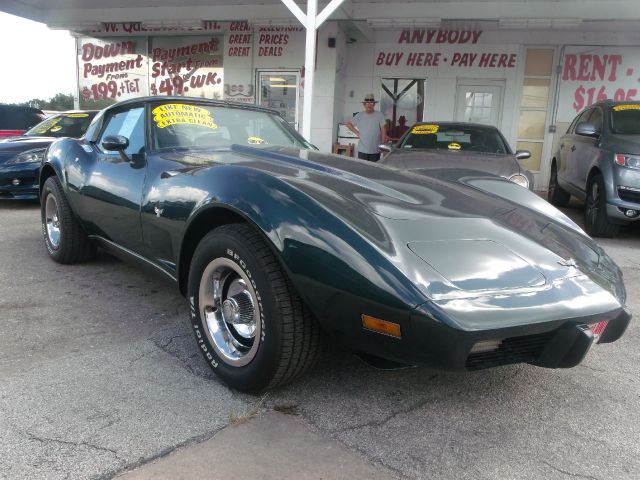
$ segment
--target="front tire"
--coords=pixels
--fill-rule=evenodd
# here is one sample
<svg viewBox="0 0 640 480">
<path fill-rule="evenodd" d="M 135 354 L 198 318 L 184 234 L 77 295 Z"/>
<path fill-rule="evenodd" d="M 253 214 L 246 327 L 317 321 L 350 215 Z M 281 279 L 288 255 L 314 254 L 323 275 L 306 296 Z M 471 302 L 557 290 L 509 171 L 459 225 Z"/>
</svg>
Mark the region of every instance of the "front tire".
<svg viewBox="0 0 640 480">
<path fill-rule="evenodd" d="M 45 181 L 42 192 L 41 201 L 41 218 L 43 234 L 46 248 L 51 258 L 55 261 L 62 264 L 70 264 L 85 261 L 95 256 L 96 246 L 90 241 L 75 217 L 67 200 L 59 180 L 55 175 Z"/>
<path fill-rule="evenodd" d="M 188 294 L 192 324 L 199 347 L 209 365 L 222 380 L 236 389 L 254 393 L 286 383 L 300 375 L 312 365 L 318 357 L 321 349 L 321 332 L 319 326 L 294 290 L 271 250 L 258 233 L 247 224 L 232 224 L 216 228 L 202 239 L 195 251 L 189 273 Z"/>
<path fill-rule="evenodd" d="M 612 237 L 618 234 L 620 229 L 620 225 L 609 222 L 606 210 L 606 192 L 603 178 L 600 174 L 596 174 L 591 179 L 588 186 L 585 209 L 585 228 L 587 233 L 592 236 L 599 237 Z"/>
<path fill-rule="evenodd" d="M 552 165 L 548 188 L 548 201 L 553 205 L 559 207 L 565 207 L 568 205 L 571 195 L 559 186 L 557 176 L 557 167 L 554 161 Z"/>
</svg>

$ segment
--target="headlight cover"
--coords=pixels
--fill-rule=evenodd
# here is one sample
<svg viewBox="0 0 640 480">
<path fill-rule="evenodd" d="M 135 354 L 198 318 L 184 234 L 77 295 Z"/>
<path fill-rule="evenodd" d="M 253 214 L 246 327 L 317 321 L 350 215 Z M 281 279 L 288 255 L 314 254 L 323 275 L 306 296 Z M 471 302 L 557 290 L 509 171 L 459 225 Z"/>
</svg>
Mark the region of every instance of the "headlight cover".
<svg viewBox="0 0 640 480">
<path fill-rule="evenodd" d="M 618 165 L 636 169 L 640 169 L 640 156 L 634 155 L 616 153 L 614 156 L 615 163 Z"/>
<path fill-rule="evenodd" d="M 516 174 L 509 177 L 509 180 L 523 187 L 528 189 L 529 187 L 529 182 L 526 176 L 521 174 Z"/>
<path fill-rule="evenodd" d="M 28 163 L 40 163 L 44 157 L 44 154 L 47 148 L 41 148 L 37 149 L 34 149 L 22 152 L 13 159 L 8 161 L 7 164 L 10 165 Z"/>
</svg>

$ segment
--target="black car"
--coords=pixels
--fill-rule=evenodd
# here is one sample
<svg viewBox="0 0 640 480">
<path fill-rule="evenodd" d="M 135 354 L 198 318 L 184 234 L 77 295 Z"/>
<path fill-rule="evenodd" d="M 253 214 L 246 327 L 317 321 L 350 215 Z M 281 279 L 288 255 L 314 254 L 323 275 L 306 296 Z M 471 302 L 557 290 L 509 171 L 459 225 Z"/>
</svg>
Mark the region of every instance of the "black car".
<svg viewBox="0 0 640 480">
<path fill-rule="evenodd" d="M 97 112 L 93 111 L 69 111 L 53 115 L 21 135 L 0 140 L 0 199 L 21 200 L 38 199 L 38 181 L 40 165 L 47 147 L 58 137 L 79 137 L 83 135 Z"/>
<path fill-rule="evenodd" d="M 0 138 L 10 137 L 20 135 L 26 130 L 39 123 L 46 117 L 42 110 L 32 107 L 12 105 L 0 105 Z"/>
<path fill-rule="evenodd" d="M 569 219 L 529 190 L 495 176 L 452 178 L 431 177 L 316 151 L 275 112 L 263 108 L 181 97 L 151 97 L 120 102 L 102 111 L 82 139 L 58 139 L 48 150 L 40 174 L 42 227 L 46 248 L 53 261 L 70 263 L 91 259 L 97 247 L 155 270 L 177 285 L 190 304 L 190 323 L 198 347 L 213 370 L 225 381 L 238 389 L 256 391 L 285 383 L 302 374 L 318 357 L 325 335 L 358 352 L 398 362 L 426 364 L 440 369 L 464 371 L 523 361 L 550 368 L 572 367 L 580 362 L 592 344 L 617 341 L 630 321 L 621 272 L 608 255 Z"/>
<path fill-rule="evenodd" d="M 513 152 L 505 138 L 496 127 L 486 125 L 462 122 L 433 122 L 415 123 L 393 147 L 381 146 L 381 150 L 389 152 L 380 162 L 382 164 L 418 173 L 424 172 L 433 175 L 442 174 L 449 175 L 451 169 L 484 172 L 500 176 L 533 191 L 533 174 L 521 166 L 518 160 L 529 158 L 531 154 L 525 150 Z"/>
<path fill-rule="evenodd" d="M 594 104 L 578 114 L 560 141 L 559 146 L 552 159 L 548 193 L 549 202 L 557 206 L 567 206 L 571 195 L 585 201 L 585 226 L 587 233 L 594 236 L 611 237 L 619 232 L 620 226 L 640 220 L 640 102 L 616 102 L 608 100 Z"/>
</svg>

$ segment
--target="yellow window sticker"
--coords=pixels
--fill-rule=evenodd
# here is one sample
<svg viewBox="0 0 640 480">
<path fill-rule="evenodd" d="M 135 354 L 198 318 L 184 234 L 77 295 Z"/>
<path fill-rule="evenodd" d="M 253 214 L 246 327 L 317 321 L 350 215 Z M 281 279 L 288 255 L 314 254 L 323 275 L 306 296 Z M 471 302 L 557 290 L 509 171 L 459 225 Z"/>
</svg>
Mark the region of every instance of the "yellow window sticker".
<svg viewBox="0 0 640 480">
<path fill-rule="evenodd" d="M 52 129 L 55 127 L 58 122 L 63 118 L 61 117 L 56 117 L 45 121 L 38 126 L 38 128 L 34 129 L 33 132 L 42 134 L 46 133 L 50 131 L 57 131 Z M 58 130 L 60 129 L 59 127 Z"/>
<path fill-rule="evenodd" d="M 259 137 L 249 137 L 247 140 L 248 144 L 265 144 L 266 142 L 265 140 Z"/>
<path fill-rule="evenodd" d="M 164 128 L 171 125 L 182 124 L 200 126 L 212 129 L 217 129 L 218 127 L 208 110 L 197 106 L 185 104 L 166 104 L 156 107 L 152 112 L 154 121 L 158 128 Z"/>
<path fill-rule="evenodd" d="M 56 132 L 61 130 L 63 128 L 60 126 L 55 126 L 50 129 L 50 132 Z"/>
<path fill-rule="evenodd" d="M 614 112 L 615 111 L 634 110 L 640 110 L 640 104 L 625 104 L 623 105 L 617 105 L 613 107 Z"/>
<path fill-rule="evenodd" d="M 90 116 L 86 113 L 72 113 L 63 115 L 69 118 L 81 118 Z"/>
<path fill-rule="evenodd" d="M 427 124 L 423 125 L 418 125 L 412 128 L 411 133 L 414 134 L 432 134 L 437 133 L 439 129 L 439 125 Z"/>
<path fill-rule="evenodd" d="M 451 142 L 453 143 L 448 144 L 448 149 L 451 150 L 461 150 L 462 147 L 461 146 L 459 143 Z"/>
</svg>

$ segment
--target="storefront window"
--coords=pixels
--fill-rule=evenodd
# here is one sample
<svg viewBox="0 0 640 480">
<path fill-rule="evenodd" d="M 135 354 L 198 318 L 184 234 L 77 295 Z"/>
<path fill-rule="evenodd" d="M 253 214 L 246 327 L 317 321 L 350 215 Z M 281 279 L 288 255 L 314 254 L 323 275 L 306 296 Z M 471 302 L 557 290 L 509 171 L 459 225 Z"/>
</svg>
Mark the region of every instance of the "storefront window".
<svg viewBox="0 0 640 480">
<path fill-rule="evenodd" d="M 298 85 L 299 81 L 297 72 L 270 71 L 270 72 L 261 71 L 259 74 L 259 105 L 278 111 L 282 117 L 297 130 L 297 117 Z"/>
<path fill-rule="evenodd" d="M 550 80 L 545 79 L 525 78 L 523 88 L 521 107 L 546 108 L 549 96 Z"/>
<path fill-rule="evenodd" d="M 542 157 L 546 131 L 546 125 L 553 65 L 554 49 L 538 49 L 532 48 L 527 50 L 525 66 L 525 71 L 520 106 L 517 149 L 529 150 L 531 154 L 530 158 L 521 162 L 528 169 L 535 172 L 540 171 Z"/>
<path fill-rule="evenodd" d="M 394 142 L 400 138 L 412 124 L 423 120 L 424 93 L 425 83 L 425 79 L 404 79 L 384 78 L 382 81 L 382 89 L 380 110 L 385 115 L 389 136 Z"/>
</svg>

